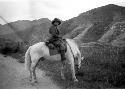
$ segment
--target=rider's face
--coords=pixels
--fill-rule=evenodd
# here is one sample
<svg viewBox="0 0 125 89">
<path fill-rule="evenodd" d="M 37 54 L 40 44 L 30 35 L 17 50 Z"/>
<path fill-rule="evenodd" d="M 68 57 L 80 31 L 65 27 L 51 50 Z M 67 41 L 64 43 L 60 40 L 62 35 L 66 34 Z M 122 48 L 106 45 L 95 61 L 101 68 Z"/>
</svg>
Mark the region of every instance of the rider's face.
<svg viewBox="0 0 125 89">
<path fill-rule="evenodd" d="M 60 24 L 58 22 L 54 22 L 54 25 L 57 26 Z"/>
</svg>

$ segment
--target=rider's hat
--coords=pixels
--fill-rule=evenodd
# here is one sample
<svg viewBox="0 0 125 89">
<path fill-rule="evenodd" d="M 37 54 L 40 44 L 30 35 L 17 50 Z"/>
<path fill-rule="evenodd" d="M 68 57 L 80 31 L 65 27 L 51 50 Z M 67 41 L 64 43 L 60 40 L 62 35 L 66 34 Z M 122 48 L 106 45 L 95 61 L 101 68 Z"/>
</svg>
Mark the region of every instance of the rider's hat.
<svg viewBox="0 0 125 89">
<path fill-rule="evenodd" d="M 61 24 L 61 20 L 57 18 L 54 18 L 54 20 L 52 20 L 52 24 L 55 24 L 53 23 L 58 22 L 58 26 L 59 25 Z"/>
</svg>

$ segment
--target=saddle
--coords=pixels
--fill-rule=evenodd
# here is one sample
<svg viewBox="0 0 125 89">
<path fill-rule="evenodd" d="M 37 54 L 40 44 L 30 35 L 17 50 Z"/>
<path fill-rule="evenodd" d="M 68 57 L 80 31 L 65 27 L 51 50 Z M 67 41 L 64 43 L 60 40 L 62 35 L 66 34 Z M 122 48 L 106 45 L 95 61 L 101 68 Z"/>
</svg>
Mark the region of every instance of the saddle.
<svg viewBox="0 0 125 89">
<path fill-rule="evenodd" d="M 53 53 L 49 53 L 52 54 L 59 52 L 58 53 L 62 52 L 60 51 L 65 51 L 66 52 L 67 51 L 66 40 L 67 39 L 58 39 L 58 40 L 51 42 L 47 41 L 45 42 L 47 47 L 49 48 L 50 52 L 51 52 Z M 56 51 L 57 51 L 57 52 L 56 52 Z"/>
</svg>

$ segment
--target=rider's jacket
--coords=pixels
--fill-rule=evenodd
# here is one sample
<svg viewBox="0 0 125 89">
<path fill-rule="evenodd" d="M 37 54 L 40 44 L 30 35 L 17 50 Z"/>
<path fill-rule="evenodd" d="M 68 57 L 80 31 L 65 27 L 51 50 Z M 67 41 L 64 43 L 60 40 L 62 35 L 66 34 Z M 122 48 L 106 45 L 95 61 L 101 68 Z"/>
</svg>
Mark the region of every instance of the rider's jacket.
<svg viewBox="0 0 125 89">
<path fill-rule="evenodd" d="M 57 27 L 57 26 L 52 25 L 49 30 L 49 33 L 54 37 L 58 37 L 60 33 Z"/>
</svg>

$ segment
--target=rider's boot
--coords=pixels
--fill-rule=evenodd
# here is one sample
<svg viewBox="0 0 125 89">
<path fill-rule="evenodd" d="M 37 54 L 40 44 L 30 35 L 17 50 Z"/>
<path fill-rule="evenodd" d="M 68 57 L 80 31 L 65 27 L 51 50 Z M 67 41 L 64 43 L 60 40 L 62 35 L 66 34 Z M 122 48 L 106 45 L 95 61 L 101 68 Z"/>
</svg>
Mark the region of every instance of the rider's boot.
<svg viewBox="0 0 125 89">
<path fill-rule="evenodd" d="M 61 57 L 61 61 L 65 61 L 66 59 L 65 55 L 65 51 L 61 51 L 60 53 Z"/>
</svg>

